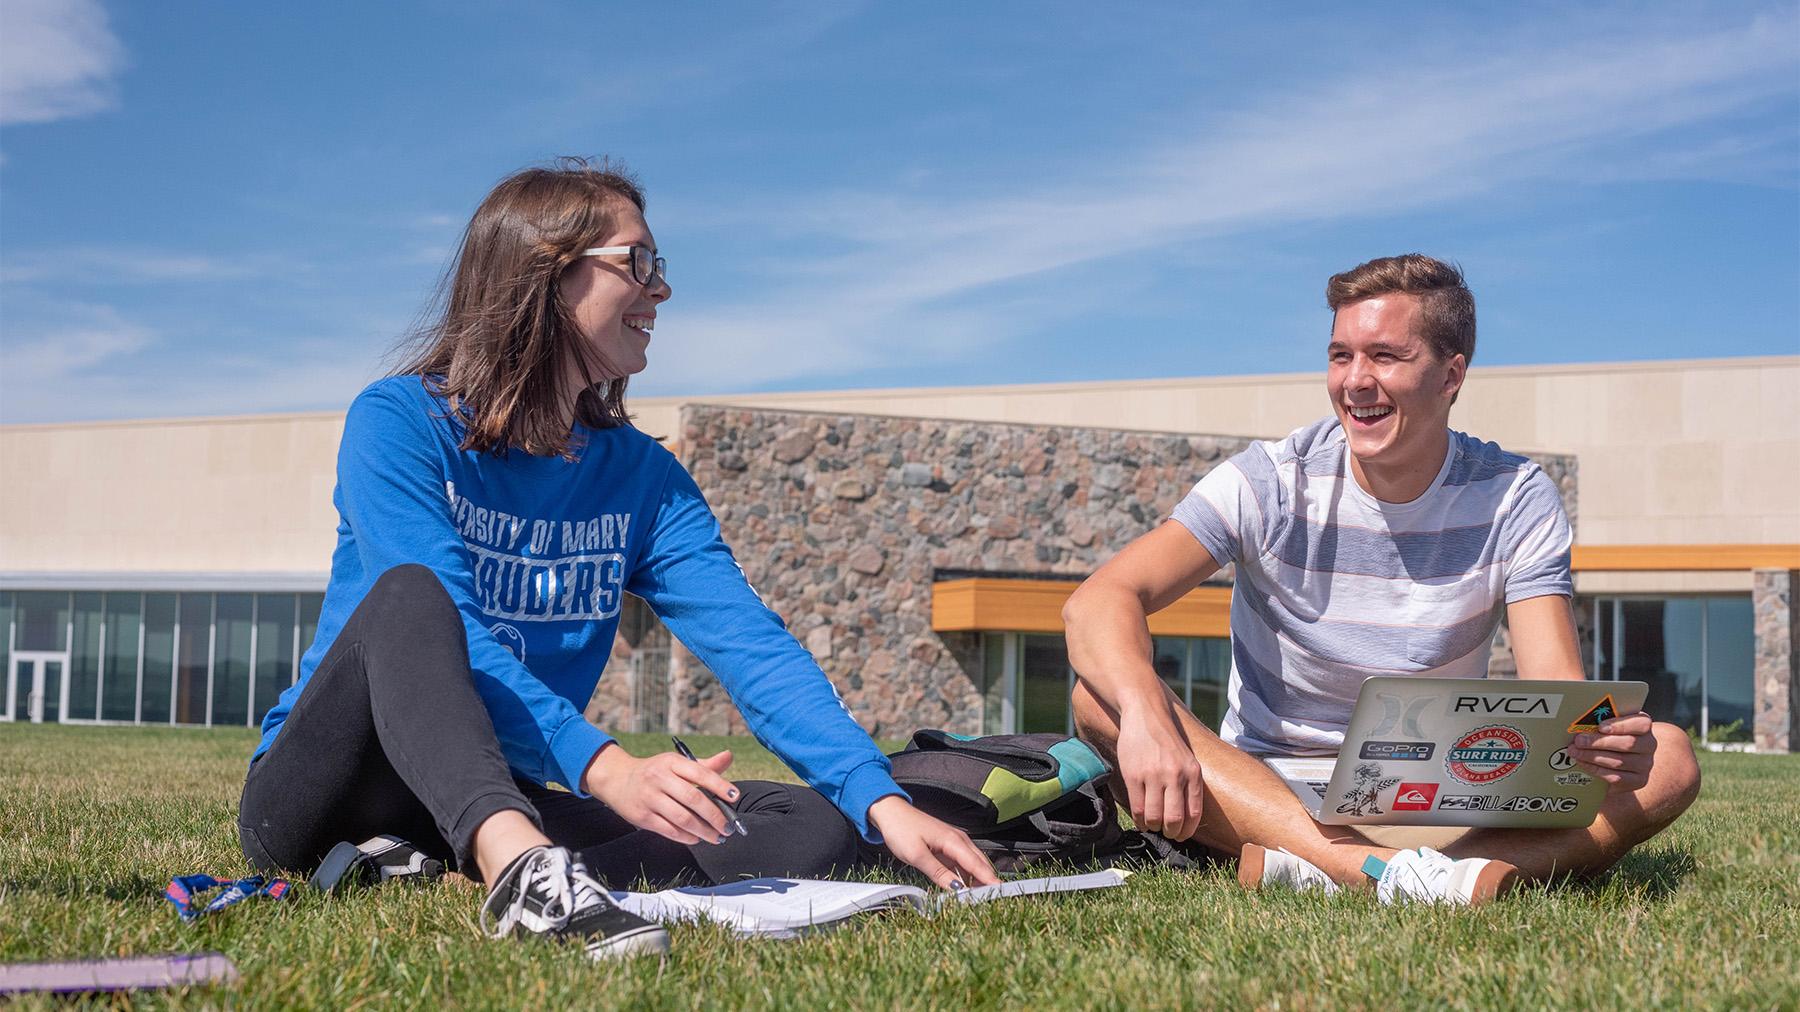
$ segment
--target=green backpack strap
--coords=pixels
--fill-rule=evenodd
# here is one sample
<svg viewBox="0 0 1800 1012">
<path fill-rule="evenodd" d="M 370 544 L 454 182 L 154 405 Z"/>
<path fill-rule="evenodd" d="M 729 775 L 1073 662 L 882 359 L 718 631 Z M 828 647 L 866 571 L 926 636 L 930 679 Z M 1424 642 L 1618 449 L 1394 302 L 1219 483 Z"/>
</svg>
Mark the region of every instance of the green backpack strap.
<svg viewBox="0 0 1800 1012">
<path fill-rule="evenodd" d="M 1111 771 L 1085 743 L 1057 734 L 995 735 L 976 738 L 930 729 L 917 732 L 908 748 L 890 757 L 896 782 L 915 796 L 915 803 L 928 812 L 972 832 L 993 830 L 1042 811 L 1085 786 L 1108 777 Z"/>
</svg>

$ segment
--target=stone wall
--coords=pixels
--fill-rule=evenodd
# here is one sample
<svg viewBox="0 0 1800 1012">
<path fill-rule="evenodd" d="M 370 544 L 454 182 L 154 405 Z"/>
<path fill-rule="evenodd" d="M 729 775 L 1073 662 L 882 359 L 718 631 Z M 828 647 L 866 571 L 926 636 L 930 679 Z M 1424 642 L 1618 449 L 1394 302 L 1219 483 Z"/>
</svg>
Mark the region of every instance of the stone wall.
<svg viewBox="0 0 1800 1012">
<path fill-rule="evenodd" d="M 664 722 L 657 719 L 665 712 L 668 689 L 666 670 L 672 637 L 640 598 L 625 594 L 617 631 L 605 671 L 583 712 L 586 720 L 610 732 L 664 730 Z M 641 695 L 647 692 L 660 697 L 662 705 L 640 705 Z"/>
<path fill-rule="evenodd" d="M 1755 665 L 1754 744 L 1758 751 L 1787 752 L 1800 746 L 1800 652 L 1800 599 L 1794 592 L 1800 588 L 1800 572 L 1776 569 L 1754 571 L 1752 596 L 1755 636 Z"/>
<path fill-rule="evenodd" d="M 972 633 L 937 634 L 930 627 L 932 582 L 944 570 L 1080 579 L 1125 544 L 1156 525 L 1199 478 L 1250 442 L 1245 438 L 690 405 L 682 410 L 681 455 L 714 509 L 746 575 L 826 671 L 859 719 L 877 735 L 899 735 L 925 725 L 972 733 L 980 732 L 981 637 Z M 716 680 L 676 643 L 668 668 L 669 728 L 678 732 L 741 733 L 744 725 Z M 1575 461 L 1564 455 L 1537 458 L 1560 487 L 1572 518 L 1576 512 Z M 1511 655 L 1501 641 L 1496 674 L 1505 674 Z"/>
<path fill-rule="evenodd" d="M 1083 578 L 1126 542 L 1154 526 L 1198 478 L 1249 442 L 1236 438 L 698 406 L 683 409 L 682 457 L 710 501 L 749 578 L 835 682 L 854 713 L 877 734 L 903 734 L 923 725 L 979 731 L 981 675 L 978 635 L 938 635 L 930 626 L 932 582 L 940 569 Z M 715 682 L 690 661 L 672 719 L 696 730 L 734 730 L 735 716 Z"/>
</svg>

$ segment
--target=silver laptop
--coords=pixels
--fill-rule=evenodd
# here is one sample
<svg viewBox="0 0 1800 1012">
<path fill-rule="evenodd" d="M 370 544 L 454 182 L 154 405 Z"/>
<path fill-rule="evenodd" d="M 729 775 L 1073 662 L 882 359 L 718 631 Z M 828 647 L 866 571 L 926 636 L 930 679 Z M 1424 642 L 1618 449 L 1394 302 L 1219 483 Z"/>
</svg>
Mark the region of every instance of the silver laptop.
<svg viewBox="0 0 1800 1012">
<path fill-rule="evenodd" d="M 1337 825 L 1374 824 L 1525 827 L 1583 827 L 1593 822 L 1607 785 L 1577 767 L 1565 748 L 1579 732 L 1596 730 L 1600 720 L 1641 710 L 1648 686 L 1640 681 L 1572 681 L 1374 676 L 1364 681 L 1338 758 L 1264 758 L 1319 822 Z"/>
</svg>

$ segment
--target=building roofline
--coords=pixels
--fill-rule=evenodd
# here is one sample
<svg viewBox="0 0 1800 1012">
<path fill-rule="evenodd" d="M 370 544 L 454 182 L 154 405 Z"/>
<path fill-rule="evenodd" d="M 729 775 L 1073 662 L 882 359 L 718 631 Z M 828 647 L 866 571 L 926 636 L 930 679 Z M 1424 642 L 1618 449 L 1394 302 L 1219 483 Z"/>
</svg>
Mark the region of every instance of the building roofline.
<svg viewBox="0 0 1800 1012">
<path fill-rule="evenodd" d="M 913 422 L 927 422 L 948 425 L 972 425 L 1026 429 L 1047 429 L 1080 430 L 1182 440 L 1199 439 L 1223 440 L 1245 443 L 1273 438 L 1265 435 L 1249 435 L 1150 429 L 1057 422 L 1042 422 L 1025 420 L 972 418 L 960 416 L 903 414 L 884 412 L 849 411 L 830 408 L 795 407 L 788 405 L 706 400 L 682 400 L 678 406 L 683 409 L 693 408 L 720 411 L 747 411 L 768 414 L 797 415 L 818 418 L 835 418 L 847 415 Z M 681 443 L 678 438 L 671 436 L 665 445 Z"/>
<path fill-rule="evenodd" d="M 633 398 L 632 403 L 680 404 L 701 402 L 718 405 L 726 397 L 733 402 L 767 399 L 833 399 L 863 395 L 918 396 L 964 393 L 1023 392 L 1052 393 L 1114 389 L 1137 390 L 1180 387 L 1196 384 L 1219 384 L 1249 386 L 1278 382 L 1317 381 L 1325 375 L 1323 370 L 1252 374 L 1199 375 L 1164 378 L 954 386 L 845 388 L 832 390 L 677 395 Z M 1756 369 L 1774 366 L 1800 366 L 1800 355 L 1664 360 L 1625 361 L 1536 365 L 1471 365 L 1471 372 L 1506 375 L 1534 374 L 1545 375 L 1614 372 L 1681 372 L 1699 367 Z"/>
<path fill-rule="evenodd" d="M 794 402 L 851 398 L 874 395 L 886 397 L 939 396 L 964 394 L 1089 392 L 1110 390 L 1129 391 L 1177 388 L 1196 384 L 1244 386 L 1320 380 L 1323 370 L 1271 373 L 1182 376 L 1178 377 L 952 386 L 838 388 L 830 390 L 727 392 L 632 397 L 626 404 L 665 407 L 694 403 L 752 405 L 771 401 Z M 1574 375 L 1613 372 L 1680 372 L 1697 368 L 1756 369 L 1780 366 L 1800 366 L 1800 354 L 1657 360 L 1627 360 L 1581 363 L 1482 365 L 1470 366 L 1473 373 L 1499 375 Z M 222 422 L 275 424 L 284 422 L 340 420 L 345 412 L 341 410 L 201 416 L 179 416 L 58 422 L 0 424 L 0 432 L 54 429 L 119 427 L 153 425 L 175 426 L 213 424 Z"/>
<path fill-rule="evenodd" d="M 18 571 L 0 571 L 0 590 L 163 592 L 168 591 L 254 592 L 323 592 L 329 581 L 329 572 L 320 570 L 296 571 L 195 571 L 105 570 Z"/>
</svg>

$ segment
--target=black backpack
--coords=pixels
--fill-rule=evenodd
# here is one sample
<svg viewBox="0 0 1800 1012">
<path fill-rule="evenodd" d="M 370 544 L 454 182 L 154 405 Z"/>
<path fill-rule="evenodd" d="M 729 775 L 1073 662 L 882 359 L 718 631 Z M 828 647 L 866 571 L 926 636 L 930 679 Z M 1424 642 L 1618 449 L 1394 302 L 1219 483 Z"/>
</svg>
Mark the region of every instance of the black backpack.
<svg viewBox="0 0 1800 1012">
<path fill-rule="evenodd" d="M 919 809 L 965 831 L 1000 872 L 1014 871 L 1046 859 L 1075 864 L 1152 863 L 1184 868 L 1194 864 L 1159 835 L 1124 830 L 1119 824 L 1116 799 L 1110 787 L 1112 771 L 1087 744 L 1061 734 L 1043 733 L 971 737 L 928 728 L 915 733 L 908 747 L 890 756 L 893 776 Z"/>
</svg>

